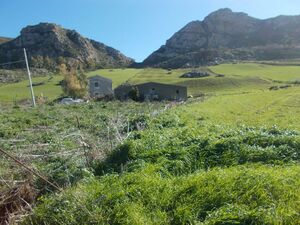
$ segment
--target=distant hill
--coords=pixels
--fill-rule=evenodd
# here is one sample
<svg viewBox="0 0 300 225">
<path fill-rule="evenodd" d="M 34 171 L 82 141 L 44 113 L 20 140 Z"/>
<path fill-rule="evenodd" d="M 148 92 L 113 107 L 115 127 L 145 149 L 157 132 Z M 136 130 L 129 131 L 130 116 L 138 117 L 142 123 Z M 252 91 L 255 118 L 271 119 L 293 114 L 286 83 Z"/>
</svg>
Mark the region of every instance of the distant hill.
<svg viewBox="0 0 300 225">
<path fill-rule="evenodd" d="M 7 42 L 11 40 L 12 40 L 12 38 L 2 37 L 0 37 L 0 44 Z"/>
<path fill-rule="evenodd" d="M 262 20 L 251 17 L 244 13 L 237 13 L 233 12 L 229 9 L 221 9 L 212 13 L 202 21 L 193 21 L 176 33 L 159 49 L 150 55 L 141 65 L 146 66 L 171 68 L 186 67 L 204 65 L 211 65 L 234 60 L 263 60 L 286 59 L 300 58 L 300 16 L 280 16 L 270 19 Z"/>
<path fill-rule="evenodd" d="M 40 23 L 40 24 L 22 29 L 20 36 L 9 42 L 0 45 L 0 62 L 17 61 L 24 58 L 23 53 L 23 47 L 27 49 L 29 59 L 32 67 L 43 68 L 54 70 L 61 64 L 72 65 L 80 65 L 84 68 L 94 69 L 99 68 L 107 68 L 126 67 L 134 62 L 132 59 L 124 55 L 117 50 L 104 44 L 84 37 L 74 30 L 65 29 L 58 25 L 50 23 Z"/>
</svg>

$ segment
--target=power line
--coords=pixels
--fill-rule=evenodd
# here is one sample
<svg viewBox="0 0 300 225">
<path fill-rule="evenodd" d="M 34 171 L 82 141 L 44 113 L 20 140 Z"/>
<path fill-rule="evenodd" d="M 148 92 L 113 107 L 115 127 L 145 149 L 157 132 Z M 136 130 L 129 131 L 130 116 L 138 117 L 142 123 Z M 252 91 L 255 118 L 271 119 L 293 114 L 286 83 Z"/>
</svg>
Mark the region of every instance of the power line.
<svg viewBox="0 0 300 225">
<path fill-rule="evenodd" d="M 4 63 L 0 64 L 0 66 L 9 65 L 18 63 L 23 62 L 25 62 L 25 60 L 18 60 L 20 61 L 16 61 Z"/>
</svg>

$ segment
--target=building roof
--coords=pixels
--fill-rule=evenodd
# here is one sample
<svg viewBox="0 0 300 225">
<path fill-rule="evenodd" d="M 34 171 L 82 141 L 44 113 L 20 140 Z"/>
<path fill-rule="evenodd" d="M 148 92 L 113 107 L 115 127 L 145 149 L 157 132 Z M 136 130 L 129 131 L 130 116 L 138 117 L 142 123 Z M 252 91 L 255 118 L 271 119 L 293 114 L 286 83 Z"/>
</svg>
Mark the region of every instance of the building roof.
<svg viewBox="0 0 300 225">
<path fill-rule="evenodd" d="M 135 86 L 133 85 L 128 83 L 124 83 L 120 85 L 116 87 L 115 86 L 115 90 L 126 88 L 130 88 Z"/>
<path fill-rule="evenodd" d="M 112 82 L 112 80 L 108 78 L 98 75 L 93 76 L 88 78 L 89 80 L 92 79 L 97 78 L 111 82 Z"/>
<path fill-rule="evenodd" d="M 132 87 L 136 87 L 146 85 L 157 85 L 169 87 L 176 88 L 184 88 L 188 89 L 187 88 L 186 86 L 175 85 L 173 84 L 169 84 L 154 82 L 148 82 L 144 83 L 136 84 L 124 83 L 116 87 L 114 90 L 127 89 Z"/>
<path fill-rule="evenodd" d="M 171 87 L 184 88 L 188 88 L 185 86 L 177 85 L 173 84 L 169 84 L 154 82 L 145 82 L 147 83 L 143 83 L 134 85 L 135 86 L 140 86 L 149 84 L 156 85 L 167 86 Z"/>
</svg>

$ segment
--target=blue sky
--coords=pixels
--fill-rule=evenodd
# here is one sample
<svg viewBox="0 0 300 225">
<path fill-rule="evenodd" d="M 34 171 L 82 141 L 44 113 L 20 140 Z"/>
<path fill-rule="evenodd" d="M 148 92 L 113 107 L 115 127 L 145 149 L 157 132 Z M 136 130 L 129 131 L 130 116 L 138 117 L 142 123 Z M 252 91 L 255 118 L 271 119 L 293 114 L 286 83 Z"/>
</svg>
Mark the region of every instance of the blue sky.
<svg viewBox="0 0 300 225">
<path fill-rule="evenodd" d="M 117 49 L 138 61 L 142 61 L 152 52 L 160 47 L 173 34 L 189 22 L 195 20 L 201 20 L 211 12 L 221 8 L 229 7 L 234 11 L 242 11 L 247 13 L 252 16 L 263 19 L 280 15 L 295 15 L 300 14 L 300 0 L 0 0 L 0 36 L 17 37 L 22 27 L 36 24 L 40 22 L 51 22 L 59 24 L 66 28 L 72 29 L 76 30 L 85 36 L 104 43 Z"/>
</svg>

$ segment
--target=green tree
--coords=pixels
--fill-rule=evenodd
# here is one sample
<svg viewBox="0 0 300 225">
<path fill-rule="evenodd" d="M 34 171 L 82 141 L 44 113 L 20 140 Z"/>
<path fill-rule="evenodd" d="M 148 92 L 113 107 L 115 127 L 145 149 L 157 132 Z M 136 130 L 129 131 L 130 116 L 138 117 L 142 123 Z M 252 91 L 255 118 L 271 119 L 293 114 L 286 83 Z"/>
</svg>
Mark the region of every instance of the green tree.
<svg viewBox="0 0 300 225">
<path fill-rule="evenodd" d="M 131 87 L 133 88 L 129 91 L 128 96 L 129 98 L 135 101 L 139 101 L 140 100 L 140 96 L 139 91 L 137 87 Z"/>
</svg>

